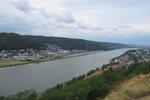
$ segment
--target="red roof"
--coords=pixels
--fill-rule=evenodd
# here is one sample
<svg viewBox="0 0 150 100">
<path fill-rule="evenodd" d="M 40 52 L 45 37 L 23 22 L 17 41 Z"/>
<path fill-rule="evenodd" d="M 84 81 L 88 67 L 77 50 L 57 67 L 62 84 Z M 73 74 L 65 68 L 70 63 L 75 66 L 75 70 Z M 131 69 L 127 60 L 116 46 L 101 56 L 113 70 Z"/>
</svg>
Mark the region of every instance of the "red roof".
<svg viewBox="0 0 150 100">
<path fill-rule="evenodd" d="M 88 76 L 84 79 L 88 79 L 92 77 L 91 76 Z"/>
<path fill-rule="evenodd" d="M 104 72 L 109 70 L 109 68 L 108 68 L 103 71 L 98 72 L 91 75 L 92 76 L 88 76 L 84 79 L 88 79 L 94 76 L 97 76 L 103 73 L 104 73 Z"/>
<path fill-rule="evenodd" d="M 102 74 L 104 72 L 98 72 L 96 73 L 95 73 L 91 76 L 96 76 Z"/>
</svg>

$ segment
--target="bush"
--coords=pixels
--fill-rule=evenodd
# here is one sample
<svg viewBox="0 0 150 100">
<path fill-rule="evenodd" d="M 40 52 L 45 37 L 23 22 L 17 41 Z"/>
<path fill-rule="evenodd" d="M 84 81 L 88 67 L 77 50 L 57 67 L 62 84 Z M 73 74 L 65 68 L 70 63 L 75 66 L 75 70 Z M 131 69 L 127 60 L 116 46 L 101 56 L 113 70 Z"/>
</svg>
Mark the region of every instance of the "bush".
<svg viewBox="0 0 150 100">
<path fill-rule="evenodd" d="M 2 100 L 37 100 L 38 95 L 35 90 L 25 90 L 25 91 L 17 93 L 16 95 L 8 96 L 9 97 L 4 97 L 4 99 Z"/>
</svg>

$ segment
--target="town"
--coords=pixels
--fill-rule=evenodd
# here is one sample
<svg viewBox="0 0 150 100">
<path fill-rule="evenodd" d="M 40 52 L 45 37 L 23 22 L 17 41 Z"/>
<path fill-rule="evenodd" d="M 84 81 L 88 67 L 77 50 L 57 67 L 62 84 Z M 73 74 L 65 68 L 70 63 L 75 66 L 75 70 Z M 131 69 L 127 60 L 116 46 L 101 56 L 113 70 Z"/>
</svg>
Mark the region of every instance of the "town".
<svg viewBox="0 0 150 100">
<path fill-rule="evenodd" d="M 115 70 L 119 68 L 123 68 L 128 69 L 128 66 L 135 64 L 147 62 L 150 62 L 150 49 L 133 49 L 135 50 L 130 50 L 126 52 L 118 57 L 112 59 L 109 64 L 105 64 L 100 68 L 95 69 L 97 70 L 92 70 L 88 72 L 85 76 L 85 79 L 89 79 L 90 78 L 101 74 L 109 70 Z"/>
<path fill-rule="evenodd" d="M 82 50 L 65 50 L 61 49 L 61 47 L 49 44 L 48 45 L 47 43 L 46 48 L 40 50 L 36 50 L 31 48 L 27 49 L 13 50 L 1 50 L 0 53 L 0 62 L 5 62 L 20 61 L 31 61 L 39 59 L 52 58 L 60 57 L 64 56 L 68 56 L 80 53 L 84 53 L 88 51 Z"/>
</svg>

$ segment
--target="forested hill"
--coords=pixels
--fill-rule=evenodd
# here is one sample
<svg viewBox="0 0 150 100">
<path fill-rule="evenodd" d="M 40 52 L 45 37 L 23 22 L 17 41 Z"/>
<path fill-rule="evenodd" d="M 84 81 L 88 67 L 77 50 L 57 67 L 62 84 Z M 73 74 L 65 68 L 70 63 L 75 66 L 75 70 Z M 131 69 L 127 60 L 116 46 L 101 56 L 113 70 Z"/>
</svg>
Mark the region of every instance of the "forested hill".
<svg viewBox="0 0 150 100">
<path fill-rule="evenodd" d="M 84 50 L 106 50 L 120 48 L 127 47 L 123 44 L 114 43 L 100 42 L 91 41 L 80 39 L 64 38 L 56 37 L 52 37 L 36 36 L 25 36 L 26 38 L 31 39 L 42 44 L 46 44 L 47 43 L 59 46 L 63 48 L 64 49 L 69 49 Z"/>
<path fill-rule="evenodd" d="M 33 48 L 39 48 L 40 44 L 39 44 L 36 42 L 32 40 L 27 38 L 15 33 L 6 33 L 2 32 L 4 33 L 0 33 L 0 50 L 14 50 L 18 49 Z"/>
<path fill-rule="evenodd" d="M 107 50 L 121 48 L 127 47 L 126 45 L 117 43 L 98 42 L 85 40 L 81 39 L 64 38 L 57 37 L 53 37 L 37 36 L 25 35 L 21 35 L 14 33 L 6 33 L 2 32 L 4 33 L 0 33 L 0 50 L 8 50 L 17 49 L 34 48 L 39 49 L 41 47 L 45 46 L 45 44 L 50 44 L 59 46 L 63 49 L 78 50 Z"/>
</svg>

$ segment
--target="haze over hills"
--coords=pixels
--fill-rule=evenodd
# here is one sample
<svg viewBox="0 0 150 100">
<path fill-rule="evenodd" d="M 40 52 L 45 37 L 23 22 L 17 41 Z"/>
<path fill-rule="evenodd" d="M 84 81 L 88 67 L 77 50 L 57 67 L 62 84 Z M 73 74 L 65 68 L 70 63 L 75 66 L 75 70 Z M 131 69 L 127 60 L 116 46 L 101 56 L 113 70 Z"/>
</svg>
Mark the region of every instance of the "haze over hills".
<svg viewBox="0 0 150 100">
<path fill-rule="evenodd" d="M 87 40 L 79 39 L 66 38 L 56 37 L 37 36 L 27 35 L 20 35 L 16 33 L 7 33 L 3 32 L 1 33 L 0 34 L 0 50 L 7 50 L 22 49 L 29 48 L 40 49 L 40 47 L 44 47 L 46 44 L 50 44 L 59 46 L 63 49 L 68 50 L 66 49 L 73 50 L 90 50 L 88 51 L 97 50 L 107 50 L 121 48 L 128 47 L 130 47 L 124 44 L 116 43 L 100 42 L 91 41 Z"/>
</svg>

